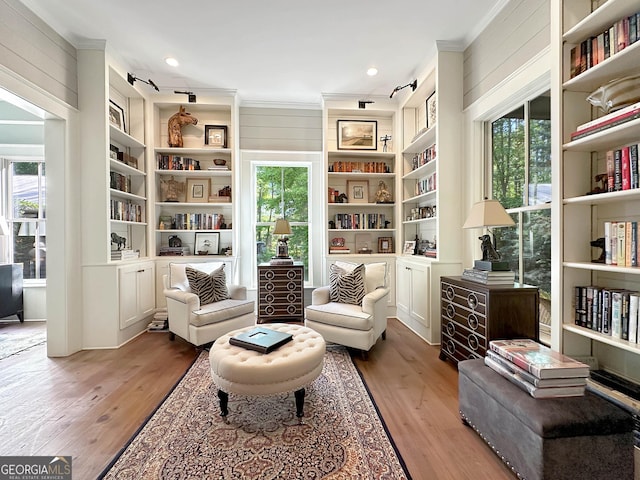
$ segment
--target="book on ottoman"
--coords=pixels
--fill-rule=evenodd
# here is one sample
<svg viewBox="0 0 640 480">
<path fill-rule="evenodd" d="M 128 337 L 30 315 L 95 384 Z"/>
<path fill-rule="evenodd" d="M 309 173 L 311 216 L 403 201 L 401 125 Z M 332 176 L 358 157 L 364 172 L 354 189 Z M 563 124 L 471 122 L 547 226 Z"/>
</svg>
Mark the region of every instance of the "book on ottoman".
<svg viewBox="0 0 640 480">
<path fill-rule="evenodd" d="M 240 333 L 235 336 L 229 338 L 229 344 L 234 345 L 264 353 L 269 353 L 274 350 L 287 343 L 292 340 L 292 334 L 277 331 L 262 327 L 258 327 L 249 331 Z"/>
</svg>

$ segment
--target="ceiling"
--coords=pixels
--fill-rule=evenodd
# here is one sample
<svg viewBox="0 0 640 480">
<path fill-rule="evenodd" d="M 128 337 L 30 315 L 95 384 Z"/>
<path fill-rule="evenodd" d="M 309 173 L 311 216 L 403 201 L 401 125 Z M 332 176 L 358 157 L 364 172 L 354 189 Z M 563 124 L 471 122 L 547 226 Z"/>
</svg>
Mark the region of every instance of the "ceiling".
<svg viewBox="0 0 640 480">
<path fill-rule="evenodd" d="M 59 3 L 48 0 L 20 0 L 74 46 L 81 47 L 91 40 L 106 40 L 109 51 L 115 52 L 136 77 L 151 80 L 167 93 L 175 89 L 204 92 L 208 89 L 235 89 L 242 103 L 302 103 L 319 104 L 323 94 L 347 94 L 365 97 L 388 96 L 395 87 L 405 85 L 418 77 L 434 55 L 436 39 L 466 47 L 509 0 L 365 0 L 325 0 L 321 2 L 286 0 L 245 0 L 227 1 L 197 0 L 174 1 L 160 0 L 65 0 Z M 176 68 L 167 66 L 163 58 L 174 56 L 181 64 Z M 373 66 L 379 70 L 378 76 L 367 77 L 366 70 Z"/>
</svg>

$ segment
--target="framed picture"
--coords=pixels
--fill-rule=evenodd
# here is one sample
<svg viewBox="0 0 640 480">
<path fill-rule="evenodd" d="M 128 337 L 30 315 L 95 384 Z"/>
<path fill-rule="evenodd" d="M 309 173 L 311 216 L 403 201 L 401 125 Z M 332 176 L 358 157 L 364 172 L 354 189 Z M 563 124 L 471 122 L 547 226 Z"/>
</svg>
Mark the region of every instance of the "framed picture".
<svg viewBox="0 0 640 480">
<path fill-rule="evenodd" d="M 187 184 L 186 201 L 190 203 L 208 203 L 209 195 L 209 178 L 188 178 L 186 184 Z"/>
<path fill-rule="evenodd" d="M 227 125 L 205 125 L 205 145 L 216 148 L 227 148 Z"/>
<path fill-rule="evenodd" d="M 378 253 L 393 253 L 393 241 L 392 237 L 378 237 Z"/>
<path fill-rule="evenodd" d="M 347 182 L 347 186 L 348 194 L 347 192 L 348 203 L 369 203 L 369 185 L 368 180 L 351 180 Z"/>
<path fill-rule="evenodd" d="M 404 243 L 403 254 L 413 254 L 414 252 L 416 241 L 414 240 L 412 241 L 405 241 Z"/>
<path fill-rule="evenodd" d="M 437 113 L 436 96 L 434 91 L 426 100 L 426 124 L 427 128 L 431 128 L 436 125 L 437 117 Z"/>
<path fill-rule="evenodd" d="M 343 150 L 377 150 L 377 121 L 374 120 L 370 121 L 337 120 L 337 148 Z"/>
<path fill-rule="evenodd" d="M 197 255 L 219 255 L 219 245 L 220 233 L 216 232 L 212 233 L 195 233 L 195 241 L 194 250 Z"/>
<path fill-rule="evenodd" d="M 124 109 L 120 106 L 110 99 L 109 102 L 109 118 L 110 124 L 114 126 L 120 130 L 126 133 L 125 116 Z"/>
</svg>

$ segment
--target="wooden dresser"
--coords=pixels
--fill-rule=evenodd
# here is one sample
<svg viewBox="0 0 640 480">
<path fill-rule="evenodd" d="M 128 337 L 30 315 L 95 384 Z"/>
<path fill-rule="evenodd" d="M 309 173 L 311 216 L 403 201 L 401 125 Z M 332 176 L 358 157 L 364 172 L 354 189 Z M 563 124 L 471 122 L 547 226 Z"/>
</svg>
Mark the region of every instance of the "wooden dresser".
<svg viewBox="0 0 640 480">
<path fill-rule="evenodd" d="M 441 277 L 441 360 L 451 360 L 456 364 L 460 361 L 471 358 L 481 358 L 485 356 L 489 341 L 498 339 L 527 338 L 538 340 L 539 332 L 538 314 L 539 310 L 539 293 L 537 287 L 516 284 L 512 285 L 486 285 L 456 277 Z"/>
<path fill-rule="evenodd" d="M 304 322 L 304 266 L 298 263 L 291 265 L 281 265 L 259 264 L 258 269 L 258 323 L 273 322 Z"/>
<path fill-rule="evenodd" d="M 0 264 L 0 319 L 12 315 L 17 315 L 20 322 L 24 322 L 23 301 L 23 264 Z"/>
</svg>

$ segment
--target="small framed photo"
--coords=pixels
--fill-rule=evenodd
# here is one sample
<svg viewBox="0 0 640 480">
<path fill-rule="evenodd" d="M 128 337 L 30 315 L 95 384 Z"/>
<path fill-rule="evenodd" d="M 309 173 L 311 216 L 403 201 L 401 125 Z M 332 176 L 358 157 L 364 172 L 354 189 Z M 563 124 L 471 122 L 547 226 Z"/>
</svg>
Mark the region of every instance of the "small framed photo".
<svg viewBox="0 0 640 480">
<path fill-rule="evenodd" d="M 197 255 L 219 255 L 219 246 L 220 232 L 215 232 L 213 233 L 195 233 L 195 241 L 194 250 Z"/>
<path fill-rule="evenodd" d="M 110 99 L 109 102 L 109 120 L 110 124 L 114 126 L 120 130 L 126 133 L 125 117 L 125 113 L 123 108 Z"/>
<path fill-rule="evenodd" d="M 431 128 L 436 125 L 437 117 L 436 92 L 434 92 L 426 99 L 426 124 L 427 128 Z"/>
<path fill-rule="evenodd" d="M 347 192 L 348 203 L 369 203 L 369 184 L 368 180 L 350 180 L 347 183 L 348 194 Z"/>
<path fill-rule="evenodd" d="M 186 201 L 190 203 L 208 203 L 210 183 L 208 178 L 188 178 L 186 184 L 187 184 Z"/>
<path fill-rule="evenodd" d="M 392 237 L 378 237 L 378 253 L 393 253 L 393 241 Z"/>
<path fill-rule="evenodd" d="M 205 145 L 216 148 L 227 148 L 227 125 L 205 125 Z"/>
<path fill-rule="evenodd" d="M 415 248 L 416 242 L 415 240 L 413 241 L 405 241 L 404 243 L 403 254 L 413 254 Z"/>
<path fill-rule="evenodd" d="M 373 120 L 369 121 L 337 120 L 337 148 L 340 150 L 377 150 L 377 121 Z"/>
</svg>

